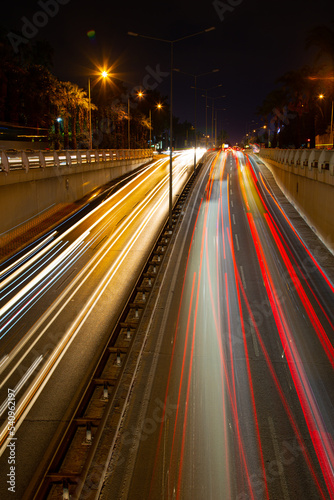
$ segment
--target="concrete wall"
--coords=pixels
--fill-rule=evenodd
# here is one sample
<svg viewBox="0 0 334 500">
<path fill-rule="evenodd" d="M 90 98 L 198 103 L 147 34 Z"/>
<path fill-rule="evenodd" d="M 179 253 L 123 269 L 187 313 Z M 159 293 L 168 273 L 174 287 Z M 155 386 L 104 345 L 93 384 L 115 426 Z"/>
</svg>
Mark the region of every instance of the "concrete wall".
<svg viewBox="0 0 334 500">
<path fill-rule="evenodd" d="M 10 173 L 0 172 L 0 234 L 6 232 L 55 205 L 75 202 L 93 190 L 126 173 L 133 171 L 141 165 L 149 161 L 149 157 L 135 160 L 117 160 L 117 161 L 67 166 L 30 169 L 27 173 L 23 169 L 10 171 Z"/>
<path fill-rule="evenodd" d="M 278 185 L 292 204 L 296 207 L 301 214 L 329 249 L 334 253 L 334 175 L 332 163 L 320 161 L 322 157 L 331 158 L 330 152 L 324 151 L 320 158 L 321 152 L 314 153 L 311 151 L 304 152 L 301 150 L 294 155 L 288 150 L 264 150 L 260 152 L 259 156 L 264 160 L 272 172 Z"/>
</svg>

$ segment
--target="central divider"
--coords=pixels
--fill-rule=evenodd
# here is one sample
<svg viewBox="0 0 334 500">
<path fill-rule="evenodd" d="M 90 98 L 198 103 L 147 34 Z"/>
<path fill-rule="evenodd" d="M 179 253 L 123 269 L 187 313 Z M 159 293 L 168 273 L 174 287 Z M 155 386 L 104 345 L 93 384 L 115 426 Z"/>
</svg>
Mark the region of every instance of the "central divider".
<svg viewBox="0 0 334 500">
<path fill-rule="evenodd" d="M 176 225 L 182 212 L 184 204 L 201 167 L 202 162 L 189 179 L 173 208 L 171 228 L 168 220 L 160 233 L 123 310 L 112 332 L 85 391 L 68 425 L 64 434 L 57 436 L 58 446 L 45 455 L 52 458 L 44 469 L 44 477 L 34 477 L 26 491 L 24 498 L 45 499 L 57 498 L 68 499 L 87 498 L 93 490 L 97 493 L 102 487 L 107 464 L 101 464 L 96 458 L 99 442 L 105 428 L 107 420 L 112 411 L 117 413 L 120 423 L 122 414 L 121 401 L 115 400 L 115 396 L 126 367 L 134 340 L 149 297 L 157 280 L 161 266 Z M 95 475 L 94 480 L 90 479 L 90 486 L 86 485 L 88 472 L 92 465 L 95 464 Z M 111 437 L 110 449 L 112 450 L 117 433 Z M 128 398 L 124 397 L 122 401 L 125 406 Z"/>
</svg>

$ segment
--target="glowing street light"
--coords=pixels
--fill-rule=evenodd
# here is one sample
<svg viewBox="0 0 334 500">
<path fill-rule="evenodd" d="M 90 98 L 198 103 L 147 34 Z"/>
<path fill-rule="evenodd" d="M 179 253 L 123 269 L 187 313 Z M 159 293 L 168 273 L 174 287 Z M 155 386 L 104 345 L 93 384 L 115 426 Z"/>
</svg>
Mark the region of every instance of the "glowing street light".
<svg viewBox="0 0 334 500">
<path fill-rule="evenodd" d="M 92 126 L 91 107 L 92 109 L 91 100 L 91 79 L 92 78 L 88 77 L 88 90 L 89 110 L 89 148 L 91 151 L 92 147 Z M 109 77 L 109 73 L 106 71 L 104 70 L 97 74 L 99 75 L 103 78 L 105 79 L 105 78 Z"/>
<path fill-rule="evenodd" d="M 150 129 L 150 136 L 149 141 L 150 149 L 152 146 L 151 134 L 152 132 L 152 110 L 150 107 L 149 113 Z M 159 103 L 155 105 L 157 109 L 162 109 L 162 105 L 163 104 Z"/>
<path fill-rule="evenodd" d="M 149 121 L 150 127 L 149 146 L 151 149 L 151 140 L 152 122 L 152 110 L 150 107 L 149 112 Z M 139 91 L 137 94 L 137 97 L 140 98 L 144 98 L 145 96 L 144 92 L 143 91 Z M 161 103 L 157 103 L 156 106 L 157 109 L 162 109 L 162 105 Z"/>
<path fill-rule="evenodd" d="M 333 139 L 333 101 L 332 99 L 331 106 L 331 116 L 330 133 L 330 147 L 333 148 L 334 148 Z M 321 93 L 322 94 L 319 94 L 318 98 L 321 100 L 325 98 L 325 95 Z"/>
</svg>

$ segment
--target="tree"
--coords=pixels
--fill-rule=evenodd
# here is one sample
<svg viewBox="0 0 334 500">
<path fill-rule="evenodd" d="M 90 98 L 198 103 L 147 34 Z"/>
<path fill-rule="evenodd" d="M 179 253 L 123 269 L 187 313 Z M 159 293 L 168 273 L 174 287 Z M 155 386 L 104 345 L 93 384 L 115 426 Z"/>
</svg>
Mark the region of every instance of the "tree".
<svg viewBox="0 0 334 500">
<path fill-rule="evenodd" d="M 325 25 L 321 25 L 323 26 L 318 26 L 309 31 L 308 36 L 307 34 L 305 45 L 307 49 L 314 48 L 318 49 L 315 55 L 315 62 L 318 64 L 322 62 L 327 66 L 327 69 L 333 72 L 334 66 L 334 28 L 331 28 Z"/>
<path fill-rule="evenodd" d="M 268 146 L 278 147 L 279 143 L 279 139 L 278 135 L 281 128 L 286 122 L 287 118 L 286 108 L 287 102 L 287 94 L 285 89 L 275 89 L 268 94 L 264 100 L 261 106 L 257 108 L 257 113 L 264 121 L 268 131 Z"/>
</svg>

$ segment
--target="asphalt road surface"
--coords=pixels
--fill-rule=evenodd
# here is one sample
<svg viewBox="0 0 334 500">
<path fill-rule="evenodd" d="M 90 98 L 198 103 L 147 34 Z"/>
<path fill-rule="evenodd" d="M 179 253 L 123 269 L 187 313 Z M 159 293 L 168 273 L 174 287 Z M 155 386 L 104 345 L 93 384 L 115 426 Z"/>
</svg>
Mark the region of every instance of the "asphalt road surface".
<svg viewBox="0 0 334 500">
<path fill-rule="evenodd" d="M 277 202 L 255 159 L 239 152 L 222 153 L 203 169 L 186 210 L 150 326 L 150 332 L 127 410 L 101 495 L 102 499 L 217 499 L 231 500 L 266 499 L 289 500 L 334 499 L 334 348 L 334 305 L 333 284 Z"/>
</svg>

